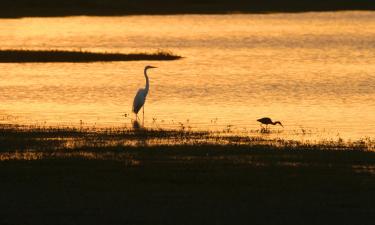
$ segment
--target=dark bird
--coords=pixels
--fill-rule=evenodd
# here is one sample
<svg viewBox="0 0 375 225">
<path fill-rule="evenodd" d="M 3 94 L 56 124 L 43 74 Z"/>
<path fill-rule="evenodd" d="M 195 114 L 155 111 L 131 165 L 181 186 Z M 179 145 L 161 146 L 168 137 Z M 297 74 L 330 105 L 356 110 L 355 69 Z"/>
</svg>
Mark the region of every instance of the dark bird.
<svg viewBox="0 0 375 225">
<path fill-rule="evenodd" d="M 283 127 L 282 123 L 280 121 L 276 121 L 274 122 L 268 117 L 263 117 L 263 118 L 256 120 L 262 124 L 265 124 L 266 125 L 266 129 L 267 128 L 269 124 L 274 125 L 279 124 Z"/>
</svg>

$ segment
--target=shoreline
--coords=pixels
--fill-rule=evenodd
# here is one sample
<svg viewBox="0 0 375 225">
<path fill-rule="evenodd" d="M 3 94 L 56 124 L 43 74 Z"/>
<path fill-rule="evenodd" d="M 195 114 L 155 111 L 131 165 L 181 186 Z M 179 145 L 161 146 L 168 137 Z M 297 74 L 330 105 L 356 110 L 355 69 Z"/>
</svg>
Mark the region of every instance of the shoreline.
<svg viewBox="0 0 375 225">
<path fill-rule="evenodd" d="M 375 216 L 375 152 L 369 151 L 361 145 L 346 146 L 337 142 L 323 146 L 276 140 L 270 143 L 262 143 L 262 139 L 233 136 L 214 136 L 211 141 L 209 132 L 193 132 L 174 130 L 134 130 L 130 129 L 84 130 L 77 128 L 44 128 L 8 126 L 0 128 L 0 224 L 27 224 L 31 225 L 58 224 L 71 225 L 78 224 L 138 224 L 171 224 L 240 224 L 298 224 L 315 225 L 316 221 L 310 219 L 312 211 L 315 217 L 330 224 L 357 223 L 359 217 L 364 221 L 372 222 Z M 171 141 L 152 145 L 154 139 Z M 135 144 L 128 143 L 127 140 L 136 140 Z"/>
<path fill-rule="evenodd" d="M 328 9 L 306 10 L 272 10 L 256 11 L 248 10 L 250 11 L 237 10 L 225 11 L 227 10 L 219 11 L 200 11 L 202 10 L 194 11 L 174 11 L 170 12 L 162 11 L 140 12 L 136 11 L 134 12 L 100 11 L 97 12 L 93 11 L 86 12 L 86 11 L 81 12 L 71 11 L 58 12 L 39 13 L 39 9 L 37 12 L 29 12 L 13 14 L 9 14 L 8 12 L 0 12 L 0 19 L 11 19 L 34 18 L 46 18 L 79 16 L 106 17 L 133 16 L 162 16 L 185 15 L 225 15 L 246 14 L 255 15 L 278 14 L 294 14 L 305 13 L 344 12 L 359 11 L 367 12 L 371 12 L 375 11 L 375 7 L 368 9 L 364 8 L 342 9 Z"/>
<path fill-rule="evenodd" d="M 48 150 L 60 138 L 54 139 L 45 134 L 45 139 L 50 141 L 43 144 L 45 150 L 33 151 L 22 151 L 22 141 L 13 152 L 0 152 L 0 209 L 0 224 L 26 224 L 33 225 L 56 224 L 73 225 L 78 223 L 94 225 L 98 224 L 172 224 L 239 224 L 298 224 L 315 225 L 317 220 L 311 220 L 311 215 L 330 224 L 357 223 L 359 216 L 365 225 L 373 221 L 375 213 L 375 152 L 351 150 L 344 151 L 334 150 L 279 148 L 272 146 L 213 145 L 145 146 L 124 146 L 118 145 L 75 148 L 62 150 Z M 26 135 L 24 145 L 29 146 L 35 144 L 35 140 Z M 13 141 L 17 141 L 17 135 L 13 135 Z"/>
</svg>

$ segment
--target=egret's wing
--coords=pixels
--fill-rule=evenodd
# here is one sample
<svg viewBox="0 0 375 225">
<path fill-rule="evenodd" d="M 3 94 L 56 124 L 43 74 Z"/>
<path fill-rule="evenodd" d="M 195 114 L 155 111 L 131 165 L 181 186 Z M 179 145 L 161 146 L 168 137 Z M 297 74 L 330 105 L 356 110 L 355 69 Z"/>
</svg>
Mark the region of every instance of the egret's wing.
<svg viewBox="0 0 375 225">
<path fill-rule="evenodd" d="M 143 89 L 139 89 L 134 99 L 133 104 L 133 112 L 137 114 L 144 104 L 145 102 L 145 96 L 144 94 L 145 90 Z"/>
</svg>

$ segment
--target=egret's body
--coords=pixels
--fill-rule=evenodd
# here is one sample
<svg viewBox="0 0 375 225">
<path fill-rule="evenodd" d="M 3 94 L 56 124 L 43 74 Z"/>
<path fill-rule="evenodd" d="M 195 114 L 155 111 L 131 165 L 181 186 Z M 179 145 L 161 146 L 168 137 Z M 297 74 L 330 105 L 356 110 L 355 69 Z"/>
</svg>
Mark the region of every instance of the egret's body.
<svg viewBox="0 0 375 225">
<path fill-rule="evenodd" d="M 143 106 L 143 122 L 144 120 L 144 106 L 149 89 L 149 79 L 147 74 L 147 70 L 151 68 L 155 68 L 157 67 L 150 66 L 146 66 L 144 70 L 144 74 L 146 81 L 145 88 L 140 88 L 134 98 L 132 111 L 136 114 L 137 120 L 138 118 L 138 113 Z"/>
<path fill-rule="evenodd" d="M 268 129 L 268 125 L 271 125 L 269 124 L 274 125 L 278 124 L 281 125 L 283 127 L 282 123 L 280 121 L 276 121 L 274 122 L 268 117 L 263 117 L 263 118 L 256 120 L 262 124 L 265 124 Z"/>
<path fill-rule="evenodd" d="M 148 94 L 148 90 L 146 89 L 140 88 L 142 89 L 139 89 L 134 99 L 133 104 L 133 111 L 135 114 L 139 114 L 138 113 L 142 107 L 143 107 L 146 100 L 147 94 Z"/>
</svg>

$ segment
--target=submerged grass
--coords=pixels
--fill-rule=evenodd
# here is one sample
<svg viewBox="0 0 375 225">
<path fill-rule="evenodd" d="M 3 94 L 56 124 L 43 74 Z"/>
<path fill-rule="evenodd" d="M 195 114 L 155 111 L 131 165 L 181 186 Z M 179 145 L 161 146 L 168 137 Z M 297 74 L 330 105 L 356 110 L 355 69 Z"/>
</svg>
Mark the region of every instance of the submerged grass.
<svg viewBox="0 0 375 225">
<path fill-rule="evenodd" d="M 98 52 L 80 51 L 54 50 L 29 50 L 9 49 L 7 50 L 0 50 L 0 63 L 8 63 L 27 62 L 31 63 L 38 62 L 87 62 L 110 61 L 124 61 L 155 60 L 175 60 L 183 58 L 168 51 L 162 51 L 162 50 L 152 53 L 131 53 L 127 54 L 119 53 L 108 53 L 106 52 L 102 53 Z"/>
</svg>

